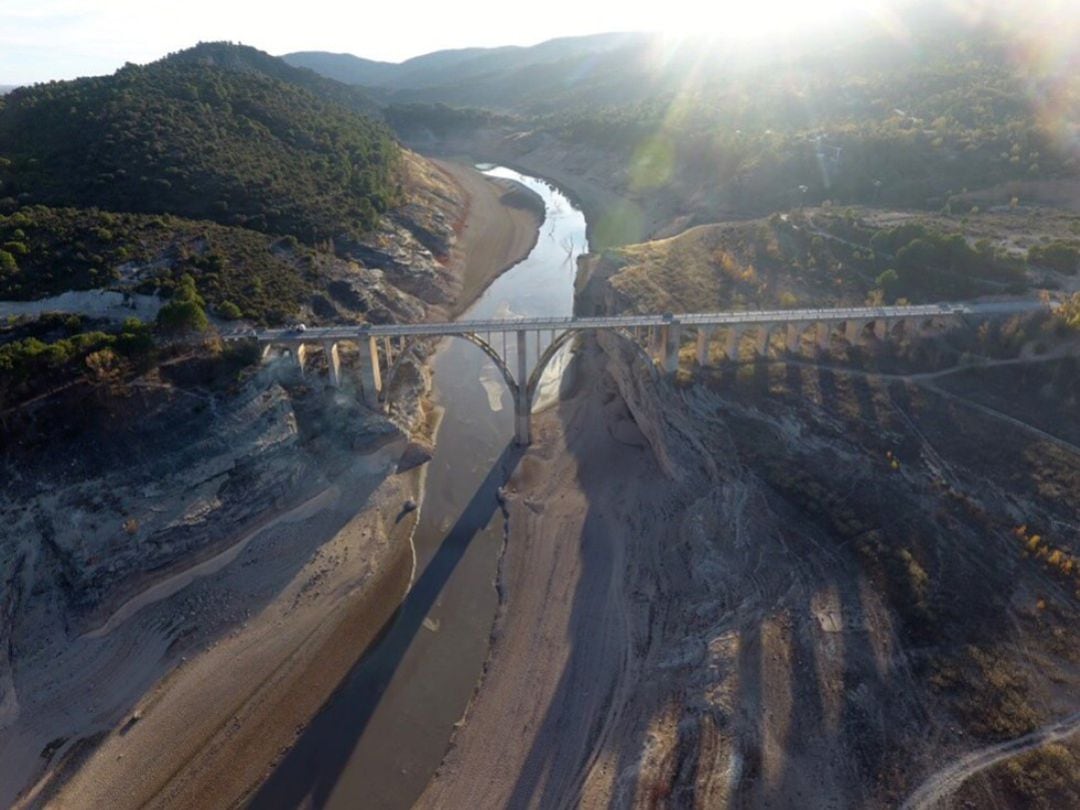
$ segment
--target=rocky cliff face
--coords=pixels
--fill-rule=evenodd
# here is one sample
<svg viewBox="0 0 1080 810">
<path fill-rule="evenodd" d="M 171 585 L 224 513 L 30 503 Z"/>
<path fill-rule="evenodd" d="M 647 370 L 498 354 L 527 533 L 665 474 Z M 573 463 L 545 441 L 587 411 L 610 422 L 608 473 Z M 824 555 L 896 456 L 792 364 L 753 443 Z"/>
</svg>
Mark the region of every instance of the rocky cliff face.
<svg viewBox="0 0 1080 810">
<path fill-rule="evenodd" d="M 2 650 L 28 668 L 58 633 L 70 637 L 93 631 L 128 600 L 174 573 L 177 565 L 190 566 L 214 556 L 271 517 L 327 487 L 363 453 L 401 434 L 389 420 L 356 404 L 356 399 L 324 389 L 318 380 L 302 382 L 286 359 L 243 375 L 239 383 L 196 384 L 205 361 L 197 358 L 173 363 L 138 380 L 120 397 L 79 389 L 40 408 L 33 418 L 37 424 L 64 419 L 65 436 L 38 443 L 32 435 L 6 453 L 0 520 L 0 580 L 3 584 Z M 9 682 L 0 703 L 11 700 L 10 670 L 5 666 L 0 683 Z"/>
</svg>

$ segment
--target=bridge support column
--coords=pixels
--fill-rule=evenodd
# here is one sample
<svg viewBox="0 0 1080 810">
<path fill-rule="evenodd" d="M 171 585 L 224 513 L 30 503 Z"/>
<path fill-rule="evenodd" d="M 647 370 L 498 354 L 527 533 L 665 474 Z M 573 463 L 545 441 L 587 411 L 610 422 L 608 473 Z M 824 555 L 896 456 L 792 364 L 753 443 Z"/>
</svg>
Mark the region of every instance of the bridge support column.
<svg viewBox="0 0 1080 810">
<path fill-rule="evenodd" d="M 817 346 L 820 353 L 824 353 L 828 351 L 830 347 L 831 327 L 830 323 L 826 321 L 821 321 L 817 323 L 815 328 L 816 332 Z"/>
<path fill-rule="evenodd" d="M 665 325 L 657 327 L 651 327 L 650 354 L 655 364 L 664 364 L 666 356 L 666 348 L 668 340 L 668 327 Z"/>
<path fill-rule="evenodd" d="M 866 321 L 858 320 L 849 320 L 845 322 L 845 336 L 848 343 L 854 346 L 861 335 L 866 325 Z"/>
<path fill-rule="evenodd" d="M 793 354 L 797 352 L 799 348 L 802 326 L 802 324 L 789 323 L 786 327 L 786 348 L 788 352 Z"/>
<path fill-rule="evenodd" d="M 531 442 L 531 411 L 528 388 L 526 332 L 520 329 L 517 333 L 517 386 L 514 392 L 515 398 L 515 443 L 520 446 L 528 446 Z"/>
<path fill-rule="evenodd" d="M 294 347 L 294 355 L 299 372 L 301 376 L 304 374 L 307 351 L 308 351 L 306 344 L 300 343 Z"/>
<path fill-rule="evenodd" d="M 771 334 L 771 325 L 763 325 L 758 327 L 757 339 L 755 347 L 758 356 L 766 356 L 768 352 L 769 341 Z"/>
<path fill-rule="evenodd" d="M 673 324 L 669 327 L 664 327 L 663 330 L 666 334 L 664 367 L 666 373 L 673 373 L 677 372 L 679 364 L 679 352 L 681 340 L 681 326 L 678 324 Z"/>
<path fill-rule="evenodd" d="M 886 320 L 878 318 L 873 323 L 873 329 L 876 339 L 883 340 L 887 337 L 888 329 L 888 324 Z"/>
<path fill-rule="evenodd" d="M 373 335 L 368 337 L 368 358 L 360 363 L 363 398 L 366 405 L 374 410 L 381 410 L 380 397 L 382 393 L 382 383 L 379 362 L 377 340 Z"/>
<path fill-rule="evenodd" d="M 740 327 L 732 325 L 728 327 L 725 344 L 725 354 L 729 361 L 739 361 L 739 347 L 742 331 Z"/>
<path fill-rule="evenodd" d="M 389 337 L 384 337 L 383 341 L 384 343 L 384 349 L 386 357 L 386 364 L 388 371 L 393 363 L 393 352 L 391 340 Z"/>
<path fill-rule="evenodd" d="M 703 326 L 697 327 L 696 344 L 696 359 L 699 367 L 705 367 L 708 363 L 708 345 L 710 336 L 712 331 L 711 327 Z"/>
<path fill-rule="evenodd" d="M 329 372 L 330 386 L 336 389 L 341 387 L 341 372 L 340 359 L 337 342 L 331 341 L 325 341 L 323 347 Z"/>
<path fill-rule="evenodd" d="M 262 363 L 268 362 L 272 354 L 273 348 L 273 344 L 269 343 L 266 343 L 261 346 L 260 359 Z"/>
</svg>

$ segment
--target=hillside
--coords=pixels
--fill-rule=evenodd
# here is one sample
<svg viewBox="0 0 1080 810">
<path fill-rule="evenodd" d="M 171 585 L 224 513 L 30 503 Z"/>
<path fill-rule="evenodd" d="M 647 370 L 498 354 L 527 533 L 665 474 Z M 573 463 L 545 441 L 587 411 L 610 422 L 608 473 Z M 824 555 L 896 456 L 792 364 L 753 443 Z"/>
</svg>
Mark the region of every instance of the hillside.
<svg viewBox="0 0 1080 810">
<path fill-rule="evenodd" d="M 601 247 L 674 234 L 692 225 L 826 202 L 940 210 L 978 189 L 991 190 L 991 201 L 1008 203 L 1017 194 L 1040 197 L 1050 184 L 1065 184 L 1053 193 L 1076 205 L 1077 160 L 1067 115 L 1080 101 L 1076 84 L 1064 73 L 1026 55 L 1029 31 L 942 11 L 913 10 L 889 28 L 838 29 L 807 44 L 758 49 L 734 42 L 685 40 L 677 43 L 654 35 L 583 41 L 575 51 L 546 51 L 543 44 L 520 54 L 490 53 L 449 69 L 404 75 L 405 64 L 383 77 L 372 92 L 387 104 L 385 116 L 405 142 L 426 151 L 468 154 L 509 163 L 557 181 L 580 197 L 591 217 L 593 245 Z M 1066 65 L 1068 44 L 1051 41 L 1044 47 Z M 611 196 L 622 200 L 613 211 Z"/>
<path fill-rule="evenodd" d="M 583 258 L 577 284 L 590 304 L 612 310 L 703 312 L 737 309 L 896 304 L 968 299 L 984 295 L 1019 294 L 1032 287 L 1069 293 L 1080 290 L 1080 216 L 1043 207 L 1019 207 L 962 216 L 888 211 L 871 208 L 814 208 L 761 219 L 696 226 L 674 237 L 611 249 Z M 1046 253 L 1063 256 L 1059 268 L 1047 263 Z"/>
<path fill-rule="evenodd" d="M 153 213 L 170 213 L 283 235 L 291 234 L 308 243 L 342 235 L 356 236 L 372 228 L 383 213 L 400 200 L 400 150 L 384 126 L 354 111 L 361 101 L 350 89 L 292 67 L 250 48 L 209 43 L 142 67 L 129 64 L 111 76 L 50 83 L 16 90 L 5 98 L 0 113 L 0 174 L 8 210 L 15 204 L 38 203 Z"/>
</svg>

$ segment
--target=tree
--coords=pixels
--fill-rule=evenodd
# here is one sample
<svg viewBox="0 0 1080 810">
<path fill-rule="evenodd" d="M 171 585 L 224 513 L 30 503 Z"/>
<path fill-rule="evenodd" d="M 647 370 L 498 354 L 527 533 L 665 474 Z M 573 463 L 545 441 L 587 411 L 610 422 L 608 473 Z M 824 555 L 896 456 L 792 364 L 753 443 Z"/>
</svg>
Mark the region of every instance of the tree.
<svg viewBox="0 0 1080 810">
<path fill-rule="evenodd" d="M 161 309 L 156 317 L 159 328 L 168 333 L 201 332 L 208 330 L 209 323 L 205 310 L 205 301 L 198 292 L 193 278 L 188 274 L 184 274 L 181 278 L 170 302 Z"/>
<path fill-rule="evenodd" d="M 225 300 L 218 308 L 219 314 L 223 317 L 229 320 L 239 320 L 242 316 L 242 312 L 238 306 L 231 301 Z"/>
<path fill-rule="evenodd" d="M 13 275 L 18 272 L 19 268 L 13 255 L 9 252 L 5 250 L 0 250 L 0 275 Z"/>
</svg>

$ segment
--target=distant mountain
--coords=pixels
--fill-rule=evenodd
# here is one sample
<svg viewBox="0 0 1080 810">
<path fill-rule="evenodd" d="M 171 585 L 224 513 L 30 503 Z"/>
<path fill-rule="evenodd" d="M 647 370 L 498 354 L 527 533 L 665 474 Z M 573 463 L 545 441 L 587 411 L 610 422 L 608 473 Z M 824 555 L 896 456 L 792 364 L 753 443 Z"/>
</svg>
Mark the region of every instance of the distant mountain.
<svg viewBox="0 0 1080 810">
<path fill-rule="evenodd" d="M 281 58 L 292 65 L 311 69 L 325 76 L 368 87 L 380 100 L 399 102 L 433 101 L 491 106 L 518 106 L 523 89 L 527 96 L 531 73 L 570 75 L 590 60 L 626 48 L 638 50 L 655 37 L 638 33 L 609 33 L 596 35 L 555 39 L 529 47 L 510 46 L 494 48 L 474 48 L 438 51 L 397 63 L 378 62 L 346 54 L 311 52 L 287 54 Z"/>
<path fill-rule="evenodd" d="M 305 242 L 364 231 L 395 202 L 398 186 L 399 148 L 383 124 L 359 113 L 371 104 L 361 91 L 292 66 L 250 47 L 208 42 L 143 67 L 130 64 L 110 76 L 43 84 L 12 91 L 0 107 L 0 176 L 8 202 L 99 207 L 115 211 L 179 214 L 279 234 L 292 234 Z"/>
<path fill-rule="evenodd" d="M 399 64 L 366 59 L 349 54 L 340 54 L 316 51 L 291 53 L 280 57 L 284 62 L 295 67 L 308 69 L 328 78 L 351 85 L 381 85 L 389 81 L 401 66 Z"/>
</svg>

